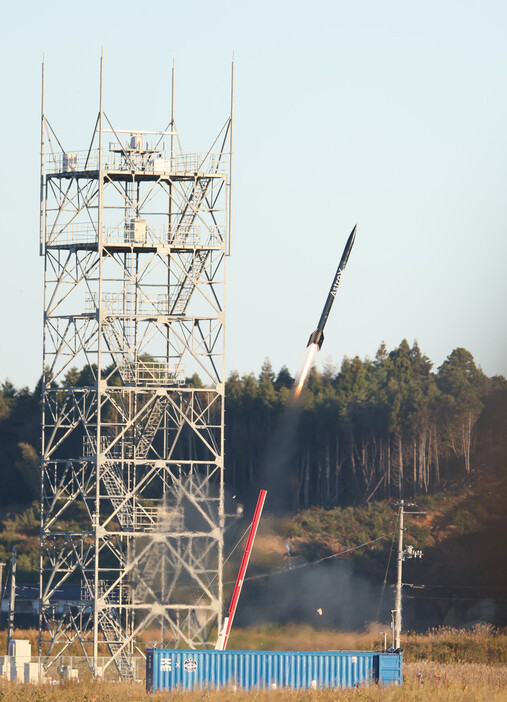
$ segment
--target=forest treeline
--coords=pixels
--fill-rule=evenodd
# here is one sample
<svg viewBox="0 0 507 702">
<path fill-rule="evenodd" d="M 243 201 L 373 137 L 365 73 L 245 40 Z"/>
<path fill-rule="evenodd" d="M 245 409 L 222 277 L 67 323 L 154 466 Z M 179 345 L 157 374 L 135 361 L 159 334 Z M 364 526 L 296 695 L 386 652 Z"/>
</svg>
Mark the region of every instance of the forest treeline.
<svg viewBox="0 0 507 702">
<path fill-rule="evenodd" d="M 507 431 L 507 381 L 501 376 L 488 378 L 476 364 L 470 352 L 462 348 L 455 349 L 436 371 L 416 343 L 411 346 L 404 340 L 390 352 L 382 343 L 374 359 L 345 358 L 339 370 L 327 365 L 322 373 L 314 367 L 311 371 L 299 413 L 290 420 L 297 423 L 294 433 L 294 448 L 284 474 L 292 510 L 317 505 L 340 505 L 364 502 L 373 499 L 426 493 L 446 481 L 462 477 L 474 469 L 474 450 L 479 447 L 490 452 L 505 450 Z M 267 447 L 278 442 L 277 435 L 291 405 L 294 380 L 286 366 L 276 373 L 267 359 L 258 375 L 231 373 L 226 383 L 226 482 L 243 500 L 265 476 Z M 38 498 L 40 461 L 41 383 L 32 392 L 27 388 L 16 389 L 8 380 L 0 386 L 0 504 L 26 503 Z M 70 371 L 77 377 L 91 372 L 85 368 Z M 199 377 L 194 376 L 186 381 L 191 385 L 200 385 Z"/>
<path fill-rule="evenodd" d="M 285 471 L 286 489 L 291 492 L 291 509 L 300 509 L 315 505 L 340 505 L 365 502 L 374 498 L 397 497 L 425 493 L 447 481 L 462 477 L 473 469 L 473 452 L 478 447 L 489 452 L 505 449 L 507 431 L 507 381 L 501 376 L 488 378 L 476 364 L 471 353 L 463 348 L 456 348 L 435 372 L 430 361 L 415 342 L 412 347 L 404 340 L 390 353 L 382 343 L 374 359 L 345 358 L 339 370 L 327 366 L 322 373 L 312 367 L 303 401 L 304 406 L 294 438 L 297 449 Z M 266 446 L 276 443 L 287 405 L 291 403 L 293 379 L 286 367 L 275 373 L 267 360 L 258 376 L 231 374 L 226 385 L 226 461 L 229 483 L 243 496 L 263 473 L 262 461 L 267 460 Z"/>
</svg>

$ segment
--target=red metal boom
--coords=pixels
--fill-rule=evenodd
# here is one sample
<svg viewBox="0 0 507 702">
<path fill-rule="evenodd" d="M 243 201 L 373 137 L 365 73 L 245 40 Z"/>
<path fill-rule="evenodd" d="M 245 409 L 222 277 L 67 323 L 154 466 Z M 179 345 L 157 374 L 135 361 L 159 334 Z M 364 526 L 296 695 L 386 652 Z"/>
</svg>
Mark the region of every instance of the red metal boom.
<svg viewBox="0 0 507 702">
<path fill-rule="evenodd" d="M 225 619 L 216 646 L 216 650 L 225 650 L 228 640 L 239 598 L 242 588 L 253 545 L 267 492 L 266 490 L 261 490 L 258 499 L 241 564 L 239 570 L 228 612 L 228 616 Z"/>
</svg>

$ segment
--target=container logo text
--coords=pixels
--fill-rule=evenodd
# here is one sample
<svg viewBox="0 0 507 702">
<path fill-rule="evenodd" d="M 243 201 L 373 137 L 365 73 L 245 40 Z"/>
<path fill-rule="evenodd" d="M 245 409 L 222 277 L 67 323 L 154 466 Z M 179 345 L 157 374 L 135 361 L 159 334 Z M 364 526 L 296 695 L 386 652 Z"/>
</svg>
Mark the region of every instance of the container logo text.
<svg viewBox="0 0 507 702">
<path fill-rule="evenodd" d="M 172 659 L 170 658 L 163 658 L 163 656 L 160 660 L 161 672 L 170 672 L 172 669 Z"/>
<path fill-rule="evenodd" d="M 187 672 L 194 672 L 197 668 L 197 662 L 194 658 L 189 658 L 184 661 L 184 670 Z"/>
</svg>

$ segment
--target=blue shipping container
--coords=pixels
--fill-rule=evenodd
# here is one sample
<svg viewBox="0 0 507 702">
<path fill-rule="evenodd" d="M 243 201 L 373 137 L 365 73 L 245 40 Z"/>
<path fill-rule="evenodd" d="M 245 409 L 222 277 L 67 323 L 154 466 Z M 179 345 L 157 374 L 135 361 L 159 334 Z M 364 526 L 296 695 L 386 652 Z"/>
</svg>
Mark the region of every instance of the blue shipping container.
<svg viewBox="0 0 507 702">
<path fill-rule="evenodd" d="M 350 687 L 375 683 L 386 684 L 400 684 L 402 680 L 402 652 L 332 651 L 326 652 L 274 651 L 235 651 L 156 649 L 147 649 L 146 687 L 148 691 L 182 689 L 236 687 L 244 689 L 275 689 L 281 687 L 299 688 Z"/>
</svg>

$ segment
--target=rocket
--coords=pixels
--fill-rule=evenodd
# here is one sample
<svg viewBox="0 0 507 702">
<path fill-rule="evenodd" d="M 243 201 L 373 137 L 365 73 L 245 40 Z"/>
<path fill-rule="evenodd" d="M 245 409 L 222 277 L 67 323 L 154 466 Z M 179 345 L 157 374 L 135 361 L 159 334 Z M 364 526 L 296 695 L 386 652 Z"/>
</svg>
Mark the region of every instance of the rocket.
<svg viewBox="0 0 507 702">
<path fill-rule="evenodd" d="M 324 329 L 340 283 L 342 275 L 347 263 L 356 235 L 357 223 L 353 229 L 348 239 L 329 292 L 319 321 L 316 329 L 310 336 L 307 347 L 315 343 L 320 351 L 324 338 Z"/>
</svg>

